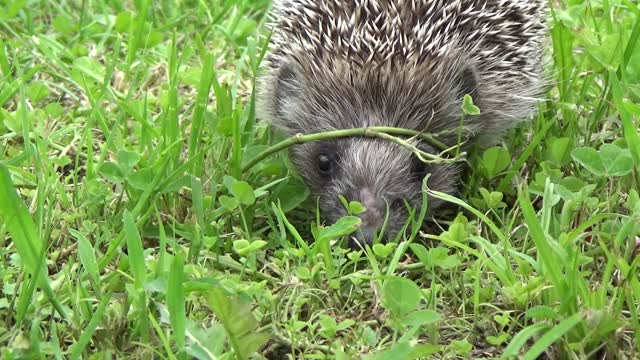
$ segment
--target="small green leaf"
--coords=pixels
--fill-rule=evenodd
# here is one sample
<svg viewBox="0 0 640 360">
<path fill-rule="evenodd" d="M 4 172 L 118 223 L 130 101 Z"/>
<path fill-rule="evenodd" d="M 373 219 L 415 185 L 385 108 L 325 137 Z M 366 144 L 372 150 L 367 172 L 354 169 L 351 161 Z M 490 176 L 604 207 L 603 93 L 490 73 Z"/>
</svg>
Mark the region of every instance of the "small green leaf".
<svg viewBox="0 0 640 360">
<path fill-rule="evenodd" d="M 509 338 L 509 334 L 504 332 L 502 332 L 496 336 L 487 336 L 486 341 L 490 344 L 496 346 L 498 346 L 502 344 Z"/>
<path fill-rule="evenodd" d="M 293 179 L 291 179 L 279 185 L 273 193 L 274 202 L 279 203 L 284 213 L 286 213 L 296 208 L 306 200 L 310 194 L 308 187 L 300 181 Z"/>
<path fill-rule="evenodd" d="M 554 138 L 550 143 L 549 148 L 547 152 L 547 159 L 557 165 L 562 166 L 566 165 L 571 159 L 571 153 L 573 145 L 571 139 L 566 137 L 561 138 Z"/>
<path fill-rule="evenodd" d="M 245 256 L 249 254 L 254 253 L 260 249 L 267 245 L 267 242 L 263 240 L 258 240 L 251 242 L 244 239 L 236 240 L 233 242 L 234 250 L 240 255 Z"/>
<path fill-rule="evenodd" d="M 595 149 L 587 147 L 581 147 L 573 150 L 571 154 L 573 159 L 588 170 L 588 171 L 597 176 L 604 176 L 605 172 L 605 168 L 599 153 Z"/>
<path fill-rule="evenodd" d="M 128 33 L 131 26 L 133 22 L 133 15 L 130 11 L 125 11 L 120 13 L 116 16 L 115 23 L 115 29 L 117 32 L 124 33 Z"/>
<path fill-rule="evenodd" d="M 296 267 L 295 275 L 296 273 L 296 277 L 297 277 L 304 280 L 312 278 L 311 277 L 311 271 L 306 266 L 302 266 L 297 268 Z"/>
<path fill-rule="evenodd" d="M 156 46 L 162 42 L 164 37 L 162 32 L 158 31 L 154 29 L 150 29 L 147 34 L 143 46 L 144 44 L 147 48 L 151 48 Z"/>
<path fill-rule="evenodd" d="M 243 181 L 239 181 L 234 178 L 230 176 L 224 176 L 223 181 L 230 194 L 237 198 L 240 204 L 247 205 L 251 205 L 255 203 L 255 193 L 253 189 L 247 182 Z"/>
<path fill-rule="evenodd" d="M 15 115 L 15 112 L 10 112 L 0 107 L 0 119 L 2 120 L 2 124 L 7 128 L 12 131 L 16 133 L 20 133 L 22 128 L 22 124 L 18 116 Z"/>
<path fill-rule="evenodd" d="M 406 324 L 412 326 L 420 326 L 432 324 L 441 321 L 441 315 L 433 310 L 422 310 L 420 311 L 416 311 L 412 313 L 407 317 Z"/>
<path fill-rule="evenodd" d="M 346 210 L 349 210 L 349 202 L 344 196 L 340 194 L 338 197 L 343 206 Z"/>
<path fill-rule="evenodd" d="M 544 320 L 554 320 L 558 318 L 558 314 L 552 307 L 539 305 L 528 309 L 524 316 L 528 319 L 534 319 L 539 321 Z"/>
<path fill-rule="evenodd" d="M 418 251 L 416 254 L 426 267 L 439 267 L 445 269 L 450 269 L 455 267 L 459 265 L 461 261 L 457 255 L 449 255 L 447 249 L 442 247 L 433 248 L 428 250 L 422 249 L 418 246 L 414 246 L 411 250 Z"/>
<path fill-rule="evenodd" d="M 131 172 L 140 159 L 140 156 L 136 153 L 131 151 L 123 150 L 118 151 L 118 164 L 121 170 L 124 177 L 128 177 Z"/>
<path fill-rule="evenodd" d="M 77 25 L 78 23 L 74 21 L 71 17 L 62 15 L 60 16 L 56 16 L 52 21 L 52 26 L 55 31 L 59 33 L 67 35 L 74 34 L 77 30 L 78 26 Z"/>
<path fill-rule="evenodd" d="M 150 168 L 145 168 L 134 172 L 129 176 L 127 180 L 130 185 L 137 189 L 142 190 L 149 190 L 152 185 L 152 181 L 154 177 L 153 170 Z"/>
<path fill-rule="evenodd" d="M 435 263 L 438 267 L 445 269 L 451 269 L 456 267 L 460 265 L 461 263 L 459 256 L 454 254 L 455 255 L 450 255 L 442 259 L 438 259 Z"/>
<path fill-rule="evenodd" d="M 429 254 L 427 249 L 424 245 L 416 243 L 412 243 L 408 246 L 412 251 L 425 266 L 429 265 Z"/>
<path fill-rule="evenodd" d="M 15 1 L 7 2 L 3 2 L 3 5 L 8 4 L 6 8 L 6 13 L 1 17 L 0 18 L 2 18 L 6 16 L 6 18 L 10 19 L 14 17 L 24 8 L 28 1 L 26 0 L 17 0 Z"/>
<path fill-rule="evenodd" d="M 350 251 L 347 255 L 347 256 L 351 261 L 355 262 L 361 258 L 363 254 L 363 250 L 358 250 L 356 251 Z"/>
<path fill-rule="evenodd" d="M 228 211 L 232 211 L 235 209 L 239 206 L 239 201 L 237 198 L 224 195 L 221 195 L 218 199 L 222 207 Z"/>
<path fill-rule="evenodd" d="M 119 166 L 112 162 L 105 162 L 100 166 L 99 173 L 103 176 L 108 180 L 115 183 L 120 183 L 123 179 L 123 175 L 121 170 Z"/>
<path fill-rule="evenodd" d="M 400 318 L 413 311 L 416 309 L 422 298 L 422 294 L 420 289 L 413 281 L 403 278 L 395 277 L 385 281 L 382 291 L 382 302 L 384 307 L 394 315 Z"/>
<path fill-rule="evenodd" d="M 503 193 L 499 192 L 490 192 L 484 188 L 480 188 L 480 192 L 487 207 L 489 209 L 497 208 L 501 203 L 503 198 Z"/>
<path fill-rule="evenodd" d="M 246 360 L 271 338 L 267 332 L 258 332 L 258 323 L 251 310 L 251 304 L 247 303 L 240 298 L 228 296 L 222 288 L 214 287 L 207 291 L 207 301 L 214 312 L 217 318 L 223 325 L 227 333 L 229 340 L 239 359 Z"/>
<path fill-rule="evenodd" d="M 381 258 L 387 258 L 393 252 L 397 245 L 396 243 L 389 243 L 382 245 L 384 244 L 377 243 L 379 244 L 374 244 L 372 249 L 375 255 Z"/>
<path fill-rule="evenodd" d="M 426 359 L 431 358 L 432 355 L 437 353 L 441 351 L 441 346 L 434 344 L 419 344 L 415 345 L 411 354 L 410 359 Z"/>
<path fill-rule="evenodd" d="M 366 358 L 369 359 L 376 360 L 397 359 L 401 360 L 412 359 L 411 355 L 413 351 L 413 347 L 409 343 L 405 342 L 401 342 L 393 345 L 389 348 L 374 354 L 373 356 Z"/>
<path fill-rule="evenodd" d="M 72 78 L 79 84 L 83 84 L 85 83 L 84 79 L 91 80 L 96 81 L 94 82 L 102 83 L 105 75 L 105 71 L 104 66 L 94 59 L 89 57 L 82 57 L 75 60 L 73 64 L 72 71 Z"/>
<path fill-rule="evenodd" d="M 558 182 L 558 185 L 560 185 L 564 187 L 568 190 L 574 192 L 579 192 L 587 186 L 589 186 L 586 182 L 576 177 L 572 176 L 569 176 L 562 179 Z"/>
<path fill-rule="evenodd" d="M 44 109 L 46 114 L 50 117 L 52 118 L 56 118 L 61 116 L 64 112 L 64 110 L 62 106 L 58 103 L 54 102 L 47 104 Z"/>
<path fill-rule="evenodd" d="M 480 115 L 481 113 L 480 108 L 475 105 L 472 98 L 469 94 L 465 94 L 463 101 L 463 103 L 462 108 L 465 115 Z"/>
<path fill-rule="evenodd" d="M 337 324 L 334 318 L 325 314 L 320 314 L 318 321 L 319 321 L 321 328 L 321 332 L 322 336 L 328 339 L 335 337 L 337 330 Z"/>
<path fill-rule="evenodd" d="M 29 87 L 28 91 L 28 95 L 32 103 L 37 104 L 49 96 L 50 92 L 47 86 L 40 82 L 33 82 Z"/>
<path fill-rule="evenodd" d="M 318 236 L 316 240 L 320 242 L 326 241 L 339 238 L 344 236 L 349 235 L 356 231 L 360 226 L 362 221 L 359 217 L 348 216 L 340 219 L 334 224 L 330 226 L 321 228 L 318 231 Z"/>
<path fill-rule="evenodd" d="M 244 239 L 238 239 L 240 240 L 235 240 L 233 243 L 234 250 L 239 253 L 250 247 L 250 243 L 248 240 Z"/>
<path fill-rule="evenodd" d="M 599 153 L 602 159 L 607 175 L 612 176 L 624 176 L 633 171 L 634 164 L 631 152 L 627 149 L 622 149 L 615 145 L 611 144 L 605 144 L 599 149 Z"/>
<path fill-rule="evenodd" d="M 338 323 L 337 329 L 338 331 L 347 329 L 348 328 L 355 324 L 355 320 L 351 319 L 349 319 L 342 321 L 339 325 Z"/>
<path fill-rule="evenodd" d="M 482 158 L 482 166 L 486 173 L 487 178 L 492 179 L 496 177 L 499 173 L 505 170 L 509 167 L 511 161 L 511 157 L 508 151 L 501 147 L 492 147 L 485 151 Z"/>
<path fill-rule="evenodd" d="M 193 339 L 187 346 L 186 349 L 187 353 L 197 359 L 207 359 L 218 358 L 222 355 L 227 337 L 224 327 L 219 323 L 215 323 L 208 329 L 204 331 L 200 328 L 200 324 L 189 322 L 188 325 L 188 329 L 189 337 Z"/>
<path fill-rule="evenodd" d="M 498 314 L 494 315 L 493 317 L 496 322 L 504 328 L 505 327 L 512 321 L 511 317 L 507 314 L 506 313 L 502 315 Z"/>
<path fill-rule="evenodd" d="M 451 342 L 450 346 L 456 349 L 459 353 L 464 355 L 468 354 L 473 350 L 473 346 L 469 341 L 465 339 L 466 340 L 455 340 Z"/>
<path fill-rule="evenodd" d="M 251 245 L 254 250 L 256 251 L 261 249 L 268 244 L 266 241 L 262 240 L 254 240 Z"/>
<path fill-rule="evenodd" d="M 449 227 L 448 231 L 442 234 L 443 237 L 455 242 L 461 243 L 466 241 L 468 237 L 468 233 L 464 224 L 458 223 L 452 223 Z"/>
<path fill-rule="evenodd" d="M 181 188 L 190 186 L 191 182 L 191 176 L 185 175 L 184 175 L 169 183 L 164 187 L 161 189 L 159 189 L 160 193 L 170 193 L 175 192 L 181 189 Z"/>
<path fill-rule="evenodd" d="M 355 201 L 350 201 L 348 207 L 349 214 L 354 215 L 358 215 L 363 213 L 366 212 L 366 208 L 359 202 Z"/>
</svg>

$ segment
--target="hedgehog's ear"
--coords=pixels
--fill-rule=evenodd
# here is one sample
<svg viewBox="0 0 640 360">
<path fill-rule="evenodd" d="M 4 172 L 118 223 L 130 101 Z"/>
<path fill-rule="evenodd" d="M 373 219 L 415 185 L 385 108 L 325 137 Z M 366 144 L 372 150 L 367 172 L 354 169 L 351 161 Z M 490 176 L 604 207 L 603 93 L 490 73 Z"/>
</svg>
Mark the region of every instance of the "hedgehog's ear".
<svg viewBox="0 0 640 360">
<path fill-rule="evenodd" d="M 474 67 L 470 64 L 466 64 L 461 67 L 458 77 L 457 98 L 462 99 L 465 95 L 469 95 L 473 98 L 474 102 L 478 100 L 477 98 L 478 92 L 478 82 L 476 72 Z"/>
<path fill-rule="evenodd" d="M 297 68 L 292 64 L 285 64 L 280 68 L 277 79 L 275 93 L 275 107 L 277 115 L 281 117 L 285 116 L 287 112 L 287 107 L 291 105 L 295 100 L 301 96 L 301 80 Z"/>
</svg>

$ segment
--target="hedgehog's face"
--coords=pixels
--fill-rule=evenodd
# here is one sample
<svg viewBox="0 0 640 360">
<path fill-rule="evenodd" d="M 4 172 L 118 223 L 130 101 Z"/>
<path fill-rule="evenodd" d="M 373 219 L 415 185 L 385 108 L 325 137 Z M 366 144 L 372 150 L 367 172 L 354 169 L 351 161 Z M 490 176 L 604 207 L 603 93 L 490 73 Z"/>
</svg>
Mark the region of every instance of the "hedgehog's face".
<svg viewBox="0 0 640 360">
<path fill-rule="evenodd" d="M 291 152 L 292 159 L 306 182 L 318 197 L 323 217 L 331 224 L 348 213 L 339 198 L 340 194 L 350 201 L 357 201 L 363 204 L 367 211 L 359 215 L 362 220 L 361 229 L 356 233 L 351 246 L 366 242 L 370 244 L 375 236 L 383 235 L 379 239 L 385 241 L 394 238 L 409 219 L 409 211 L 407 205 L 418 214 L 422 205 L 422 185 L 425 175 L 430 174 L 427 185 L 431 189 L 446 192 L 453 191 L 455 171 L 450 165 L 426 165 L 406 149 L 387 141 L 369 138 L 350 138 L 303 144 L 295 147 Z M 430 197 L 428 206 L 430 213 L 439 204 Z M 420 145 L 427 151 L 433 151 L 427 145 Z"/>
<path fill-rule="evenodd" d="M 300 70 L 296 65 L 284 65 L 269 77 L 261 106 L 272 121 L 291 135 L 298 133 L 309 134 L 335 129 L 356 128 L 367 126 L 388 126 L 422 130 L 428 122 L 434 130 L 450 129 L 452 124 L 458 124 L 459 120 L 457 99 L 461 93 L 476 85 L 471 76 L 458 76 L 465 81 L 430 82 L 426 74 L 420 83 L 413 72 L 397 73 L 395 84 L 373 70 L 364 72 L 333 68 L 326 72 L 320 70 L 315 73 Z M 330 223 L 348 214 L 338 196 L 362 203 L 367 210 L 361 215 L 362 226 L 356 237 L 358 241 L 371 243 L 375 233 L 384 230 L 382 240 L 393 239 L 408 221 L 408 205 L 416 214 L 420 214 L 423 182 L 426 175 L 430 175 L 427 186 L 431 189 L 447 193 L 454 192 L 457 181 L 455 174 L 457 168 L 451 165 L 424 165 L 409 150 L 389 141 L 371 138 L 356 137 L 304 143 L 292 147 L 291 157 L 297 169 L 320 200 L 322 215 Z M 439 205 L 436 199 L 429 198 L 428 211 L 433 212 Z M 416 143 L 422 150 L 431 153 L 436 151 L 427 144 Z M 433 113 L 450 114 L 450 117 L 434 116 Z M 457 110 L 447 109 L 454 106 Z"/>
</svg>

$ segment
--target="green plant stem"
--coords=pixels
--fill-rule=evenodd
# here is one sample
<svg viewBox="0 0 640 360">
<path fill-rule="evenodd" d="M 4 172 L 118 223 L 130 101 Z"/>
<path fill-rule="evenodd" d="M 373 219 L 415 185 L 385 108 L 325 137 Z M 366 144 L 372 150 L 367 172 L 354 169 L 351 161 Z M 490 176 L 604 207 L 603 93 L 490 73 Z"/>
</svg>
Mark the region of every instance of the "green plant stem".
<svg viewBox="0 0 640 360">
<path fill-rule="evenodd" d="M 306 135 L 302 134 L 297 134 L 274 145 L 259 154 L 241 169 L 243 173 L 247 171 L 260 162 L 269 156 L 292 146 L 314 141 L 339 138 L 359 136 L 379 138 L 393 142 L 405 148 L 414 153 L 424 162 L 437 163 L 449 163 L 458 162 L 464 153 L 450 159 L 427 153 L 419 149 L 406 140 L 401 139 L 396 136 L 404 136 L 417 137 L 430 143 L 445 153 L 448 151 L 457 147 L 450 147 L 439 141 L 431 134 L 423 133 L 413 130 L 389 127 L 370 127 L 366 128 L 343 129 L 310 134 Z"/>
</svg>

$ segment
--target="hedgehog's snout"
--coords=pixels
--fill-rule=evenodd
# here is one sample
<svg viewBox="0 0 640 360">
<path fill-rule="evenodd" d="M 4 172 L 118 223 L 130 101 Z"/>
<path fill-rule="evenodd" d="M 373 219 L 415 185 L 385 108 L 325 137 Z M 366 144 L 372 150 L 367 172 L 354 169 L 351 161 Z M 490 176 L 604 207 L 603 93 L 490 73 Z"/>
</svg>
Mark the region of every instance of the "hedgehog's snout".
<svg viewBox="0 0 640 360">
<path fill-rule="evenodd" d="M 360 215 L 362 222 L 362 227 L 375 227 L 381 224 L 384 219 L 384 200 L 379 196 L 378 196 L 368 188 L 364 188 L 360 190 L 360 201 L 362 205 L 366 208 L 366 211 Z"/>
<path fill-rule="evenodd" d="M 352 239 L 352 247 L 357 248 L 365 244 L 372 244 L 376 235 L 382 227 L 385 218 L 386 204 L 383 197 L 378 195 L 367 187 L 360 189 L 358 201 L 366 208 L 365 212 L 359 215 L 362 221 L 361 227 L 358 230 L 353 236 L 356 239 Z"/>
</svg>

